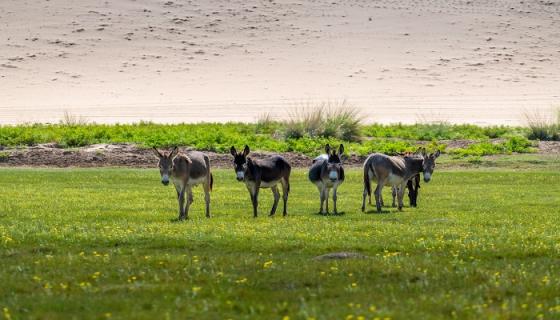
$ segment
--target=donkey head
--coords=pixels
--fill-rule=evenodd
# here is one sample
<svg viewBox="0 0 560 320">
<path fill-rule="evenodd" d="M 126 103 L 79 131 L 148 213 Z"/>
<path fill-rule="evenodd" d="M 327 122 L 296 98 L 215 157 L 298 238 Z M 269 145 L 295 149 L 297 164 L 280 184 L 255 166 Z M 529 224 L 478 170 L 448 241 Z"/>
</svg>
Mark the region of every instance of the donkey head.
<svg viewBox="0 0 560 320">
<path fill-rule="evenodd" d="M 430 181 L 432 175 L 435 168 L 435 162 L 436 158 L 440 156 L 440 152 L 438 149 L 435 153 L 427 154 L 425 149 L 422 149 L 423 163 L 422 162 L 424 180 L 426 183 Z"/>
<path fill-rule="evenodd" d="M 178 147 L 174 147 L 171 151 L 165 151 L 161 152 L 156 149 L 158 148 L 153 147 L 154 153 L 159 159 L 158 166 L 160 171 L 161 181 L 163 185 L 169 185 L 169 178 L 171 174 L 173 166 L 173 158 L 177 155 L 178 151 Z"/>
<path fill-rule="evenodd" d="M 333 182 L 341 178 L 341 174 L 342 166 L 341 157 L 344 151 L 344 148 L 342 144 L 340 144 L 338 151 L 334 148 L 332 150 L 328 143 L 325 148 L 328 157 L 327 161 L 323 163 L 323 168 L 328 174 L 329 179 Z"/>
<path fill-rule="evenodd" d="M 245 172 L 247 168 L 247 156 L 251 150 L 249 148 L 246 144 L 245 147 L 243 151 L 239 153 L 236 150 L 234 146 L 231 147 L 230 152 L 233 155 L 234 159 L 233 163 L 234 165 L 234 169 L 236 173 L 238 182 L 239 181 L 243 181 L 245 177 Z"/>
</svg>

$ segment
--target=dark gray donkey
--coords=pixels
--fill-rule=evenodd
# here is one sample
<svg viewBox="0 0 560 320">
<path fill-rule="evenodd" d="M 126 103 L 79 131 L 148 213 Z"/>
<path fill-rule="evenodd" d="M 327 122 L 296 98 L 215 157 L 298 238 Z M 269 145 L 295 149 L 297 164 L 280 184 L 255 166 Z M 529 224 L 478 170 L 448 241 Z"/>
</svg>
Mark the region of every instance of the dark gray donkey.
<svg viewBox="0 0 560 320">
<path fill-rule="evenodd" d="M 362 211 L 365 211 L 366 196 L 371 195 L 371 180 L 377 181 L 377 186 L 375 190 L 376 207 L 378 212 L 381 212 L 382 190 L 383 186 L 397 187 L 398 207 L 402 211 L 403 203 L 403 196 L 405 186 L 410 179 L 422 172 L 426 183 L 430 181 L 435 167 L 435 159 L 440 156 L 440 151 L 428 155 L 424 148 L 422 151 L 422 157 L 410 157 L 388 156 L 383 154 L 377 153 L 370 155 L 366 160 L 364 164 L 364 189 L 363 196 Z"/>
<path fill-rule="evenodd" d="M 344 171 L 341 160 L 341 157 L 344 151 L 344 148 L 342 144 L 339 146 L 338 153 L 336 149 L 331 149 L 330 145 L 327 144 L 325 148 L 326 154 L 315 158 L 308 174 L 309 180 L 317 186 L 320 194 L 320 214 L 328 214 L 328 200 L 330 189 L 333 189 L 333 199 L 334 213 L 337 214 L 337 187 L 345 180 Z M 323 205 L 326 200 L 326 210 L 323 209 Z"/>
<path fill-rule="evenodd" d="M 277 185 L 281 183 L 283 194 L 283 215 L 287 216 L 287 204 L 289 189 L 290 191 L 289 179 L 291 171 L 291 166 L 284 158 L 278 155 L 274 155 L 260 160 L 254 160 L 248 157 L 250 150 L 247 144 L 243 151 L 238 153 L 233 145 L 230 151 L 234 158 L 234 168 L 238 181 L 243 181 L 246 185 L 251 197 L 254 217 L 257 217 L 258 200 L 259 188 L 271 188 L 274 196 L 274 203 L 270 213 L 270 217 L 274 215 L 276 211 L 280 197 L 280 194 Z"/>
<path fill-rule="evenodd" d="M 177 146 L 171 151 L 160 152 L 154 147 L 154 152 L 159 159 L 158 165 L 160 172 L 162 184 L 168 185 L 171 179 L 175 186 L 179 205 L 179 220 L 188 219 L 189 208 L 193 201 L 192 191 L 192 187 L 197 185 L 202 184 L 205 193 L 206 213 L 206 217 L 210 218 L 210 194 L 213 184 L 213 177 L 210 171 L 210 165 L 209 158 L 206 154 L 196 151 L 190 151 L 186 153 L 179 152 Z M 186 193 L 187 201 L 186 206 L 184 203 Z"/>
</svg>

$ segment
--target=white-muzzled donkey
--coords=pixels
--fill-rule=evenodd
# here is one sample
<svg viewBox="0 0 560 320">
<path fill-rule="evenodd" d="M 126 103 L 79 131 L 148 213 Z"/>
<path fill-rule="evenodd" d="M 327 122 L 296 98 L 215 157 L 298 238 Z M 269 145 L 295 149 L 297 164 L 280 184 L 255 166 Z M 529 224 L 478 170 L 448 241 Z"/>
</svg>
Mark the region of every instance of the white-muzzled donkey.
<svg viewBox="0 0 560 320">
<path fill-rule="evenodd" d="M 283 190 L 283 216 L 287 216 L 287 201 L 290 188 L 289 179 L 291 171 L 291 166 L 284 158 L 278 155 L 274 155 L 260 160 L 254 160 L 248 157 L 250 150 L 247 144 L 243 151 L 238 153 L 233 145 L 230 151 L 234 158 L 233 164 L 237 180 L 245 183 L 250 194 L 253 207 L 253 211 L 254 217 L 257 217 L 258 200 L 259 188 L 271 188 L 274 196 L 274 203 L 270 213 L 270 217 L 274 215 L 276 211 L 280 197 L 280 194 L 277 186 L 280 182 Z"/>
<path fill-rule="evenodd" d="M 188 219 L 189 208 L 193 201 L 192 191 L 192 187 L 201 184 L 203 187 L 205 195 L 206 213 L 206 217 L 210 218 L 210 194 L 213 184 L 213 177 L 210 168 L 210 163 L 209 158 L 206 154 L 196 151 L 189 151 L 186 153 L 180 152 L 176 146 L 172 151 L 166 151 L 160 152 L 154 147 L 153 149 L 155 154 L 159 159 L 158 165 L 162 184 L 167 186 L 171 179 L 176 189 L 179 206 L 179 220 Z M 185 205 L 185 194 L 187 197 L 187 201 Z"/>
<path fill-rule="evenodd" d="M 328 214 L 328 200 L 330 189 L 333 189 L 333 199 L 334 213 L 337 214 L 337 189 L 340 184 L 342 184 L 345 178 L 341 158 L 345 149 L 342 144 L 339 146 L 338 153 L 336 149 L 331 149 L 330 145 L 327 144 L 325 148 L 326 155 L 322 155 L 314 159 L 313 163 L 309 171 L 308 177 L 310 181 L 316 185 L 320 194 L 320 214 Z M 326 200 L 326 210 L 324 210 L 324 203 Z"/>
<path fill-rule="evenodd" d="M 369 156 L 364 163 L 364 187 L 362 207 L 362 211 L 365 211 L 366 197 L 371 194 L 371 181 L 377 181 L 377 186 L 375 190 L 375 195 L 377 212 L 381 212 L 382 190 L 383 186 L 397 187 L 398 209 L 402 211 L 403 203 L 403 197 L 405 186 L 410 179 L 422 172 L 426 183 L 430 181 L 435 167 L 435 160 L 440 154 L 439 150 L 434 153 L 428 155 L 424 148 L 422 151 L 422 157 L 411 157 L 389 156 L 384 154 L 376 153 Z"/>
</svg>

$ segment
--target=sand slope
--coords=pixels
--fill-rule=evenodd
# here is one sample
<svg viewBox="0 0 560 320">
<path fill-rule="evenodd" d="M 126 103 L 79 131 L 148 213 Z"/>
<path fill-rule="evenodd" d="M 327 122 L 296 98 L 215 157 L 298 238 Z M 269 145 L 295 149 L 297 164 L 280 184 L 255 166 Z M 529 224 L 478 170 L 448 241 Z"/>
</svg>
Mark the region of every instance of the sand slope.
<svg viewBox="0 0 560 320">
<path fill-rule="evenodd" d="M 551 106 L 560 104 L 560 0 L 526 1 L 494 0 L 376 0 L 254 1 L 122 0 L 110 1 L 86 0 L 1 0 L 0 8 L 0 123 L 55 122 L 62 118 L 63 109 L 97 122 L 128 122 L 142 119 L 167 122 L 227 121 L 231 120 L 252 121 L 265 111 L 281 117 L 288 108 L 318 101 L 346 99 L 361 108 L 365 120 L 388 122 L 438 121 L 518 124 L 524 109 L 549 111 Z"/>
</svg>

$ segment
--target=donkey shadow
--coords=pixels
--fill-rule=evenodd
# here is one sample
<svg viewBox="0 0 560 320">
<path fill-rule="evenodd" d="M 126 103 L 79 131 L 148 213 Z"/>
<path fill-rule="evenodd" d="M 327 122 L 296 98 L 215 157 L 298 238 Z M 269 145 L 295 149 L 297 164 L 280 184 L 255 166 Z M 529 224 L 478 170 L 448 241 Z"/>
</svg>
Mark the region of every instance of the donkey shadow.
<svg viewBox="0 0 560 320">
<path fill-rule="evenodd" d="M 386 214 L 397 213 L 392 211 L 391 210 L 383 209 L 379 212 L 375 209 L 370 209 L 366 211 L 363 213 L 368 214 Z"/>
<path fill-rule="evenodd" d="M 315 215 L 318 216 L 325 216 L 323 217 L 331 216 L 335 216 L 333 217 L 339 216 L 343 216 L 347 213 L 344 211 L 340 211 L 336 213 L 326 213 L 316 212 Z"/>
</svg>

